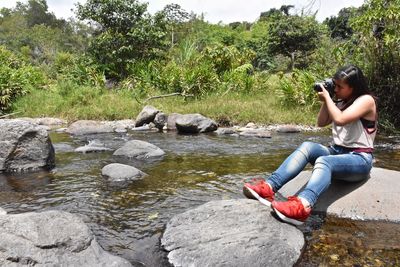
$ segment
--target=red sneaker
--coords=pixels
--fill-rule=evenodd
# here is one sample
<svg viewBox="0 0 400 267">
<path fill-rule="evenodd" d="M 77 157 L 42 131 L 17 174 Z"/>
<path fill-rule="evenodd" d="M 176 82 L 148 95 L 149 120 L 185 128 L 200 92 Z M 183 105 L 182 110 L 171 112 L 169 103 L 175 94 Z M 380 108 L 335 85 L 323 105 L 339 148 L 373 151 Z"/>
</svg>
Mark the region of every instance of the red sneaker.
<svg viewBox="0 0 400 267">
<path fill-rule="evenodd" d="M 243 193 L 247 198 L 259 200 L 261 203 L 267 206 L 271 206 L 271 203 L 274 199 L 274 193 L 270 185 L 266 183 L 264 179 L 260 178 L 261 179 L 254 179 L 250 182 L 249 183 L 245 183 L 243 187 Z"/>
<path fill-rule="evenodd" d="M 283 221 L 296 225 L 300 225 L 304 223 L 309 216 L 311 212 L 311 208 L 305 208 L 303 204 L 300 199 L 296 196 L 290 196 L 287 201 L 281 202 L 273 201 L 272 203 L 272 207 L 273 209 L 276 213 Z"/>
</svg>

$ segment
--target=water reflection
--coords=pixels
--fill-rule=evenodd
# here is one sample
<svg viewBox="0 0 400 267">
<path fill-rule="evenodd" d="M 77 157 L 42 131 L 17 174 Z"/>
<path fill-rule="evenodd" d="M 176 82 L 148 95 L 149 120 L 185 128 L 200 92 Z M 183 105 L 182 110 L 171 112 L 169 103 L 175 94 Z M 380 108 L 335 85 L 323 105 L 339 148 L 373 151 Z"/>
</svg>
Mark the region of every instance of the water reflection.
<svg viewBox="0 0 400 267">
<path fill-rule="evenodd" d="M 99 242 L 106 250 L 129 260 L 138 266 L 155 266 L 166 265 L 165 253 L 160 249 L 159 240 L 165 225 L 174 215 L 212 200 L 242 198 L 241 190 L 243 178 L 268 174 L 277 168 L 284 158 L 303 141 L 308 140 L 327 144 L 331 138 L 326 134 L 276 134 L 270 139 L 249 138 L 209 135 L 177 135 L 173 133 L 153 133 L 134 132 L 126 134 L 109 134 L 91 135 L 72 138 L 67 134 L 51 133 L 56 152 L 56 168 L 49 172 L 0 175 L 0 206 L 12 213 L 52 209 L 63 210 L 80 215 L 94 232 Z M 113 157 L 111 152 L 81 154 L 74 152 L 75 148 L 86 144 L 95 139 L 99 140 L 107 147 L 116 149 L 129 140 L 137 139 L 151 142 L 166 151 L 166 155 L 162 160 L 150 162 L 138 161 L 128 161 Z M 101 175 L 101 167 L 114 162 L 126 163 L 136 167 L 148 174 L 146 178 L 122 187 L 110 184 Z M 392 148 L 397 139 L 383 138 L 378 141 L 376 166 L 399 170 L 400 153 Z M 317 236 L 310 236 L 310 244 L 315 240 L 317 244 L 326 242 Z M 322 233 L 328 234 L 338 229 L 322 228 Z M 305 255 L 304 260 L 310 263 L 315 260 Z M 306 251 L 312 251 L 314 247 L 309 245 Z M 395 248 L 389 246 L 392 252 Z"/>
</svg>

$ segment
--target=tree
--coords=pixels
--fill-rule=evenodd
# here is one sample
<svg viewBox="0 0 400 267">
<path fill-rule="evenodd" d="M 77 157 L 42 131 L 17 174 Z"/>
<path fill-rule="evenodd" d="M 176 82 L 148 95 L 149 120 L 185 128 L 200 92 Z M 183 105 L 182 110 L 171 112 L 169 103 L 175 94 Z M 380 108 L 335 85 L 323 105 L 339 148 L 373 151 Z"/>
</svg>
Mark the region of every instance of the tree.
<svg viewBox="0 0 400 267">
<path fill-rule="evenodd" d="M 397 107 L 400 100 L 400 0 L 370 0 L 362 7 L 363 13 L 352 20 L 351 25 L 355 30 L 356 33 L 349 46 L 354 57 L 353 60 L 363 67 L 369 79 L 369 85 L 378 98 L 378 106 L 380 114 L 380 121 L 387 125 L 391 125 L 397 128 L 400 128 L 400 109 Z"/>
<path fill-rule="evenodd" d="M 136 0 L 127 1 L 123 0 L 89 0 L 84 4 L 77 4 L 78 9 L 77 12 L 78 18 L 82 20 L 89 20 L 96 28 L 94 39 L 90 42 L 89 52 L 98 62 L 104 66 L 106 75 L 109 77 L 119 79 L 126 77 L 129 72 L 129 65 L 134 63 L 137 60 L 147 60 L 159 57 L 161 56 L 166 47 L 165 36 L 167 31 L 165 21 L 162 16 L 156 16 L 152 17 L 147 11 L 147 4 L 140 3 Z"/>
<path fill-rule="evenodd" d="M 317 46 L 319 37 L 323 34 L 323 30 L 315 19 L 314 17 L 304 17 L 295 15 L 293 16 L 286 16 L 285 19 L 274 20 L 269 26 L 268 41 L 268 48 L 270 53 L 274 55 L 281 54 L 291 58 L 291 68 L 293 69 L 295 62 L 296 54 L 297 56 L 306 55 L 312 52 Z"/>
<path fill-rule="evenodd" d="M 171 33 L 171 47 L 174 45 L 175 41 L 175 34 L 176 30 L 179 30 L 180 25 L 181 25 L 190 18 L 190 14 L 181 8 L 180 5 L 176 4 L 169 4 L 164 7 L 162 11 L 159 12 L 159 15 L 164 17 L 168 28 Z"/>
<path fill-rule="evenodd" d="M 329 27 L 331 34 L 330 34 L 332 38 L 348 39 L 352 36 L 353 32 L 353 30 L 350 25 L 350 22 L 351 18 L 355 17 L 358 12 L 358 9 L 353 7 L 349 7 L 351 8 L 344 8 L 339 11 L 338 16 L 332 16 L 329 18 L 325 19 L 324 24 L 325 24 Z"/>
</svg>

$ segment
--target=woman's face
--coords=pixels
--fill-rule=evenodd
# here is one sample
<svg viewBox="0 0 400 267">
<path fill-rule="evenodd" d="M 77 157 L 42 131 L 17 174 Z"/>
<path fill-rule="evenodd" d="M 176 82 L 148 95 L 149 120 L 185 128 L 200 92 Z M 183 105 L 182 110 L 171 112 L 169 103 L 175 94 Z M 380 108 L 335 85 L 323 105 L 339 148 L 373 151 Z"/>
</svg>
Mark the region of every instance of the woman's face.
<svg viewBox="0 0 400 267">
<path fill-rule="evenodd" d="M 338 79 L 339 80 L 335 80 L 335 87 L 334 91 L 338 99 L 346 100 L 350 98 L 351 97 L 353 92 L 353 88 L 348 85 L 347 83 L 342 80 Z"/>
</svg>

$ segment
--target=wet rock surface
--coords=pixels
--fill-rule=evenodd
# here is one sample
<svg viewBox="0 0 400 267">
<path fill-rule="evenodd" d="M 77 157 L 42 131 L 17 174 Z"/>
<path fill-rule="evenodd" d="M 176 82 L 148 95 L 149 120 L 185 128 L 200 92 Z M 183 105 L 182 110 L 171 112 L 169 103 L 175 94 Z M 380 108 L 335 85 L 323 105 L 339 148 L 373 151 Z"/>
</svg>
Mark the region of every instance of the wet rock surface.
<svg viewBox="0 0 400 267">
<path fill-rule="evenodd" d="M 114 182 L 125 182 L 134 180 L 138 180 L 145 176 L 146 174 L 134 167 L 127 165 L 117 163 L 113 163 L 107 165 L 102 168 L 102 175 L 107 177 L 109 179 Z"/>
<path fill-rule="evenodd" d="M 0 265 L 3 266 L 104 266 L 132 266 L 129 262 L 124 259 L 114 256 L 106 252 L 100 247 L 89 228 L 75 215 L 69 213 L 58 211 L 48 211 L 39 213 L 32 212 L 13 215 L 0 215 L 0 248 Z"/>
<path fill-rule="evenodd" d="M 27 171 L 41 169 L 41 168 L 50 169 L 55 166 L 55 155 L 53 146 L 46 130 L 42 127 L 36 124 L 26 121 L 14 119 L 16 120 L 0 120 L 0 172 Z"/>
<path fill-rule="evenodd" d="M 156 146 L 150 143 L 144 141 L 138 140 L 132 140 L 127 142 L 126 142 L 122 147 L 116 150 L 113 154 L 115 156 L 140 159 L 157 158 L 162 157 L 165 153 L 163 150 Z"/>
<path fill-rule="evenodd" d="M 304 243 L 303 233 L 293 226 L 282 223 L 270 215 L 271 209 L 253 200 L 241 199 L 239 200 L 231 200 L 211 201 L 196 208 L 175 216 L 168 223 L 161 241 L 162 245 L 168 252 L 169 262 L 174 266 L 292 266 L 300 256 Z"/>
</svg>

